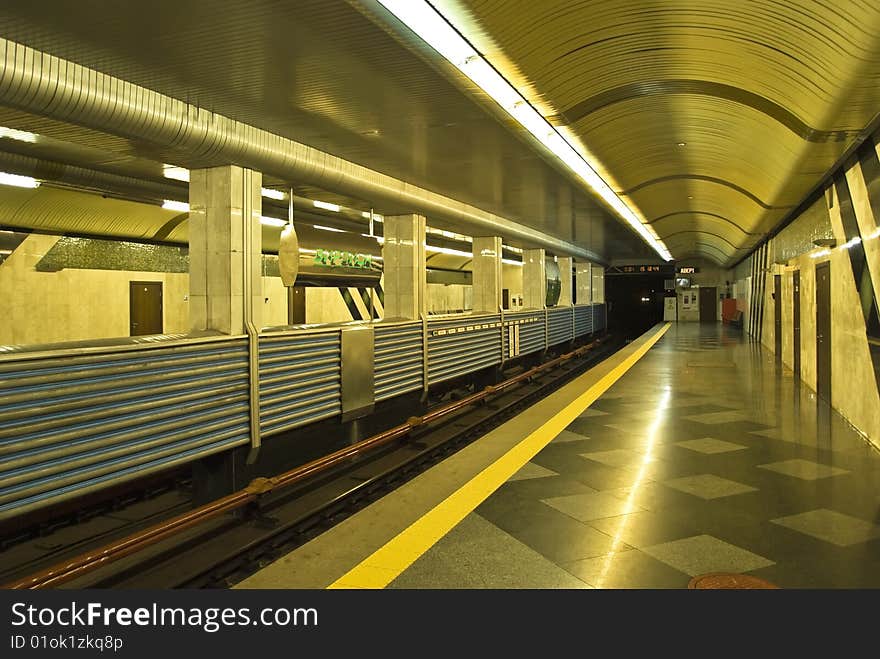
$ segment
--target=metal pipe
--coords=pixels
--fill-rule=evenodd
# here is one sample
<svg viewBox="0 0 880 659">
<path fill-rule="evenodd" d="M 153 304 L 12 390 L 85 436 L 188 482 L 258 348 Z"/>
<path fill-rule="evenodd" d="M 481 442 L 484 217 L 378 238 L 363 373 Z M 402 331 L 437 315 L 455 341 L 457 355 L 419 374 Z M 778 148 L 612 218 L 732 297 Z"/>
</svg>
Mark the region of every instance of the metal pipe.
<svg viewBox="0 0 880 659">
<path fill-rule="evenodd" d="M 404 423 L 333 453 L 271 478 L 257 478 L 244 489 L 138 532 L 96 550 L 72 558 L 4 586 L 7 589 L 42 589 L 58 586 L 132 554 L 181 532 L 257 501 L 259 496 L 299 483 L 315 475 L 337 467 L 354 458 L 405 437 L 416 428 L 426 425 L 499 393 L 542 372 L 586 353 L 603 341 L 599 339 L 545 363 L 534 367 L 497 385 L 489 386 L 460 400 L 451 402 L 420 417 L 412 417 Z"/>
<path fill-rule="evenodd" d="M 190 167 L 222 166 L 232 163 L 288 180 L 296 180 L 329 190 L 450 221 L 469 228 L 475 235 L 496 235 L 528 245 L 535 245 L 558 253 L 595 261 L 603 260 L 595 252 L 538 231 L 530 227 L 277 135 L 6 39 L 0 39 L 0 103 L 21 110 L 155 145 L 164 161 Z"/>
</svg>

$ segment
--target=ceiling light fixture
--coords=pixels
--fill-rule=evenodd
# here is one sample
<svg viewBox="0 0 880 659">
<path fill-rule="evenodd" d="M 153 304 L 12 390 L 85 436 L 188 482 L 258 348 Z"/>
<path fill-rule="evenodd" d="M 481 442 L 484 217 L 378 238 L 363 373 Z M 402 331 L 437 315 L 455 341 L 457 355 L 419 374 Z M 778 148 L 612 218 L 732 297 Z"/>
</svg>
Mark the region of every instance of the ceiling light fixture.
<svg viewBox="0 0 880 659">
<path fill-rule="evenodd" d="M 168 164 L 163 164 L 163 177 L 186 182 L 190 182 L 190 173 L 188 169 Z"/>
<path fill-rule="evenodd" d="M 444 17 L 425 0 L 378 0 L 381 4 L 492 98 L 578 176 L 667 261 L 673 259 L 662 242 L 651 235 L 632 209 L 618 197 L 580 153 L 498 73 Z"/>
<path fill-rule="evenodd" d="M 168 210 L 172 210 L 182 212 L 189 212 L 190 208 L 188 203 L 172 200 L 163 200 L 162 208 Z"/>
<path fill-rule="evenodd" d="M 430 252 L 439 253 L 454 256 L 458 256 L 470 259 L 474 256 L 471 254 L 473 253 L 454 249 L 429 245 L 426 245 L 425 249 Z"/>
<path fill-rule="evenodd" d="M 260 219 L 261 224 L 268 226 L 277 227 L 283 227 L 287 225 L 289 221 L 282 219 L 265 216 L 261 216 Z"/>
<path fill-rule="evenodd" d="M 316 200 L 314 200 L 312 204 L 316 207 L 335 212 L 340 212 L 340 206 L 335 204 L 325 202 Z"/>
<path fill-rule="evenodd" d="M 688 144 L 685 142 L 678 142 L 677 145 L 679 147 L 684 147 Z"/>
<path fill-rule="evenodd" d="M 35 143 L 37 140 L 37 135 L 26 131 L 0 126 L 0 138 L 6 138 L 29 143 Z"/>
<path fill-rule="evenodd" d="M 285 194 L 283 191 L 262 187 L 261 190 L 261 195 L 267 198 L 277 200 L 285 200 Z"/>
<path fill-rule="evenodd" d="M 346 233 L 344 230 L 332 227 L 321 225 L 311 225 L 316 229 L 333 232 Z"/>
<path fill-rule="evenodd" d="M 4 172 L 0 172 L 0 184 L 16 187 L 27 188 L 31 188 L 31 189 L 39 187 L 41 183 L 32 177 L 13 174 Z"/>
</svg>

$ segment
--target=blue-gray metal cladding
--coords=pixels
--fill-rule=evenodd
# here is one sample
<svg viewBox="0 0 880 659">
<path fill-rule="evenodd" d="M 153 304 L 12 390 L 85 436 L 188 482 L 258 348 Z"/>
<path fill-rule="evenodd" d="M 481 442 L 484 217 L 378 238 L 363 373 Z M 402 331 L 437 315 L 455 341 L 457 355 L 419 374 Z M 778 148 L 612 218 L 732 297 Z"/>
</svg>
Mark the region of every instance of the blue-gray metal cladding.
<svg viewBox="0 0 880 659">
<path fill-rule="evenodd" d="M 187 341 L 175 345 L 157 344 L 123 348 L 113 347 L 64 355 L 51 353 L 40 359 L 15 355 L 0 362 L 0 519 L 26 511 L 249 442 L 247 340 L 239 339 Z"/>
<path fill-rule="evenodd" d="M 593 316 L 592 305 L 575 306 L 575 336 L 580 337 L 592 333 L 593 329 Z"/>
<path fill-rule="evenodd" d="M 260 406 L 261 431 L 263 435 L 270 435 L 340 414 L 341 410 L 341 334 L 339 329 L 333 331 L 313 333 L 307 331 L 261 336 L 259 340 Z"/>
<path fill-rule="evenodd" d="M 592 306 L 593 313 L 592 326 L 592 331 L 597 332 L 606 328 L 606 308 L 604 303 L 598 303 L 593 305 Z"/>
<path fill-rule="evenodd" d="M 422 389 L 423 385 L 423 352 L 422 325 L 419 320 L 406 323 L 396 324 L 376 324 L 374 336 L 374 393 L 376 401 L 385 400 L 404 393 Z"/>
<path fill-rule="evenodd" d="M 561 307 L 548 309 L 548 339 L 549 347 L 572 340 L 575 337 L 573 332 L 574 328 L 572 316 L 573 312 L 573 307 Z"/>
<path fill-rule="evenodd" d="M 428 384 L 433 384 L 501 363 L 502 350 L 501 335 L 501 315 L 470 316 L 462 319 L 431 319 L 428 323 Z"/>
<path fill-rule="evenodd" d="M 505 314 L 505 336 L 507 337 L 507 327 L 518 324 L 519 328 L 519 341 L 520 345 L 519 356 L 545 349 L 545 327 L 543 311 L 534 311 L 532 312 L 521 312 Z M 510 357 L 510 349 L 507 345 L 505 356 Z"/>
</svg>

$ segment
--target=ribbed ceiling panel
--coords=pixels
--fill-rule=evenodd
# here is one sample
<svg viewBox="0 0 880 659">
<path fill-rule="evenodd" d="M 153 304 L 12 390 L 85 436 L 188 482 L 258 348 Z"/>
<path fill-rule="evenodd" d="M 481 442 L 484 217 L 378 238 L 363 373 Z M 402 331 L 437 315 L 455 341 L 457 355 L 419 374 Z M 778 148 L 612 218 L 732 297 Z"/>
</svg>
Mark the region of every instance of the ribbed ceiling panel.
<svg viewBox="0 0 880 659">
<path fill-rule="evenodd" d="M 637 205 L 677 257 L 693 252 L 724 262 L 755 242 L 801 200 L 871 122 L 880 109 L 880 3 L 869 1 L 826 2 L 799 0 L 594 0 L 577 2 L 569 0 L 438 0 L 436 6 L 452 16 L 502 72 L 531 90 L 530 99 L 558 124 L 573 132 L 602 164 L 602 172 Z"/>
</svg>

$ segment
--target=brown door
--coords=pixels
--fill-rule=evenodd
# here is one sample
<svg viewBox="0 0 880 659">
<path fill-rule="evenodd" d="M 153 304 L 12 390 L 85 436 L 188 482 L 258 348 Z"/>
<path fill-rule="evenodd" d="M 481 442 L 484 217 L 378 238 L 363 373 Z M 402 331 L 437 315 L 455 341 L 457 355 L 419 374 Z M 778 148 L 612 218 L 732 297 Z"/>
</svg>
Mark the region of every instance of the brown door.
<svg viewBox="0 0 880 659">
<path fill-rule="evenodd" d="M 799 271 L 792 271 L 792 278 L 793 310 L 793 371 L 796 376 L 800 376 L 801 368 L 800 321 L 800 298 Z"/>
<path fill-rule="evenodd" d="M 700 322 L 717 322 L 717 291 L 716 287 L 699 287 L 699 316 Z"/>
<path fill-rule="evenodd" d="M 130 336 L 163 334 L 162 282 L 145 282 L 131 281 L 130 286 Z"/>
<path fill-rule="evenodd" d="M 773 295 L 774 303 L 774 334 L 775 354 L 777 361 L 781 360 L 782 346 L 782 304 L 781 281 L 781 275 L 774 275 L 774 291 Z"/>
<path fill-rule="evenodd" d="M 817 394 L 827 402 L 831 403 L 831 331 L 830 308 L 830 264 L 826 262 L 816 265 L 816 358 L 817 380 Z"/>
<path fill-rule="evenodd" d="M 288 324 L 293 325 L 304 324 L 306 320 L 305 288 L 301 286 L 288 287 Z"/>
</svg>

